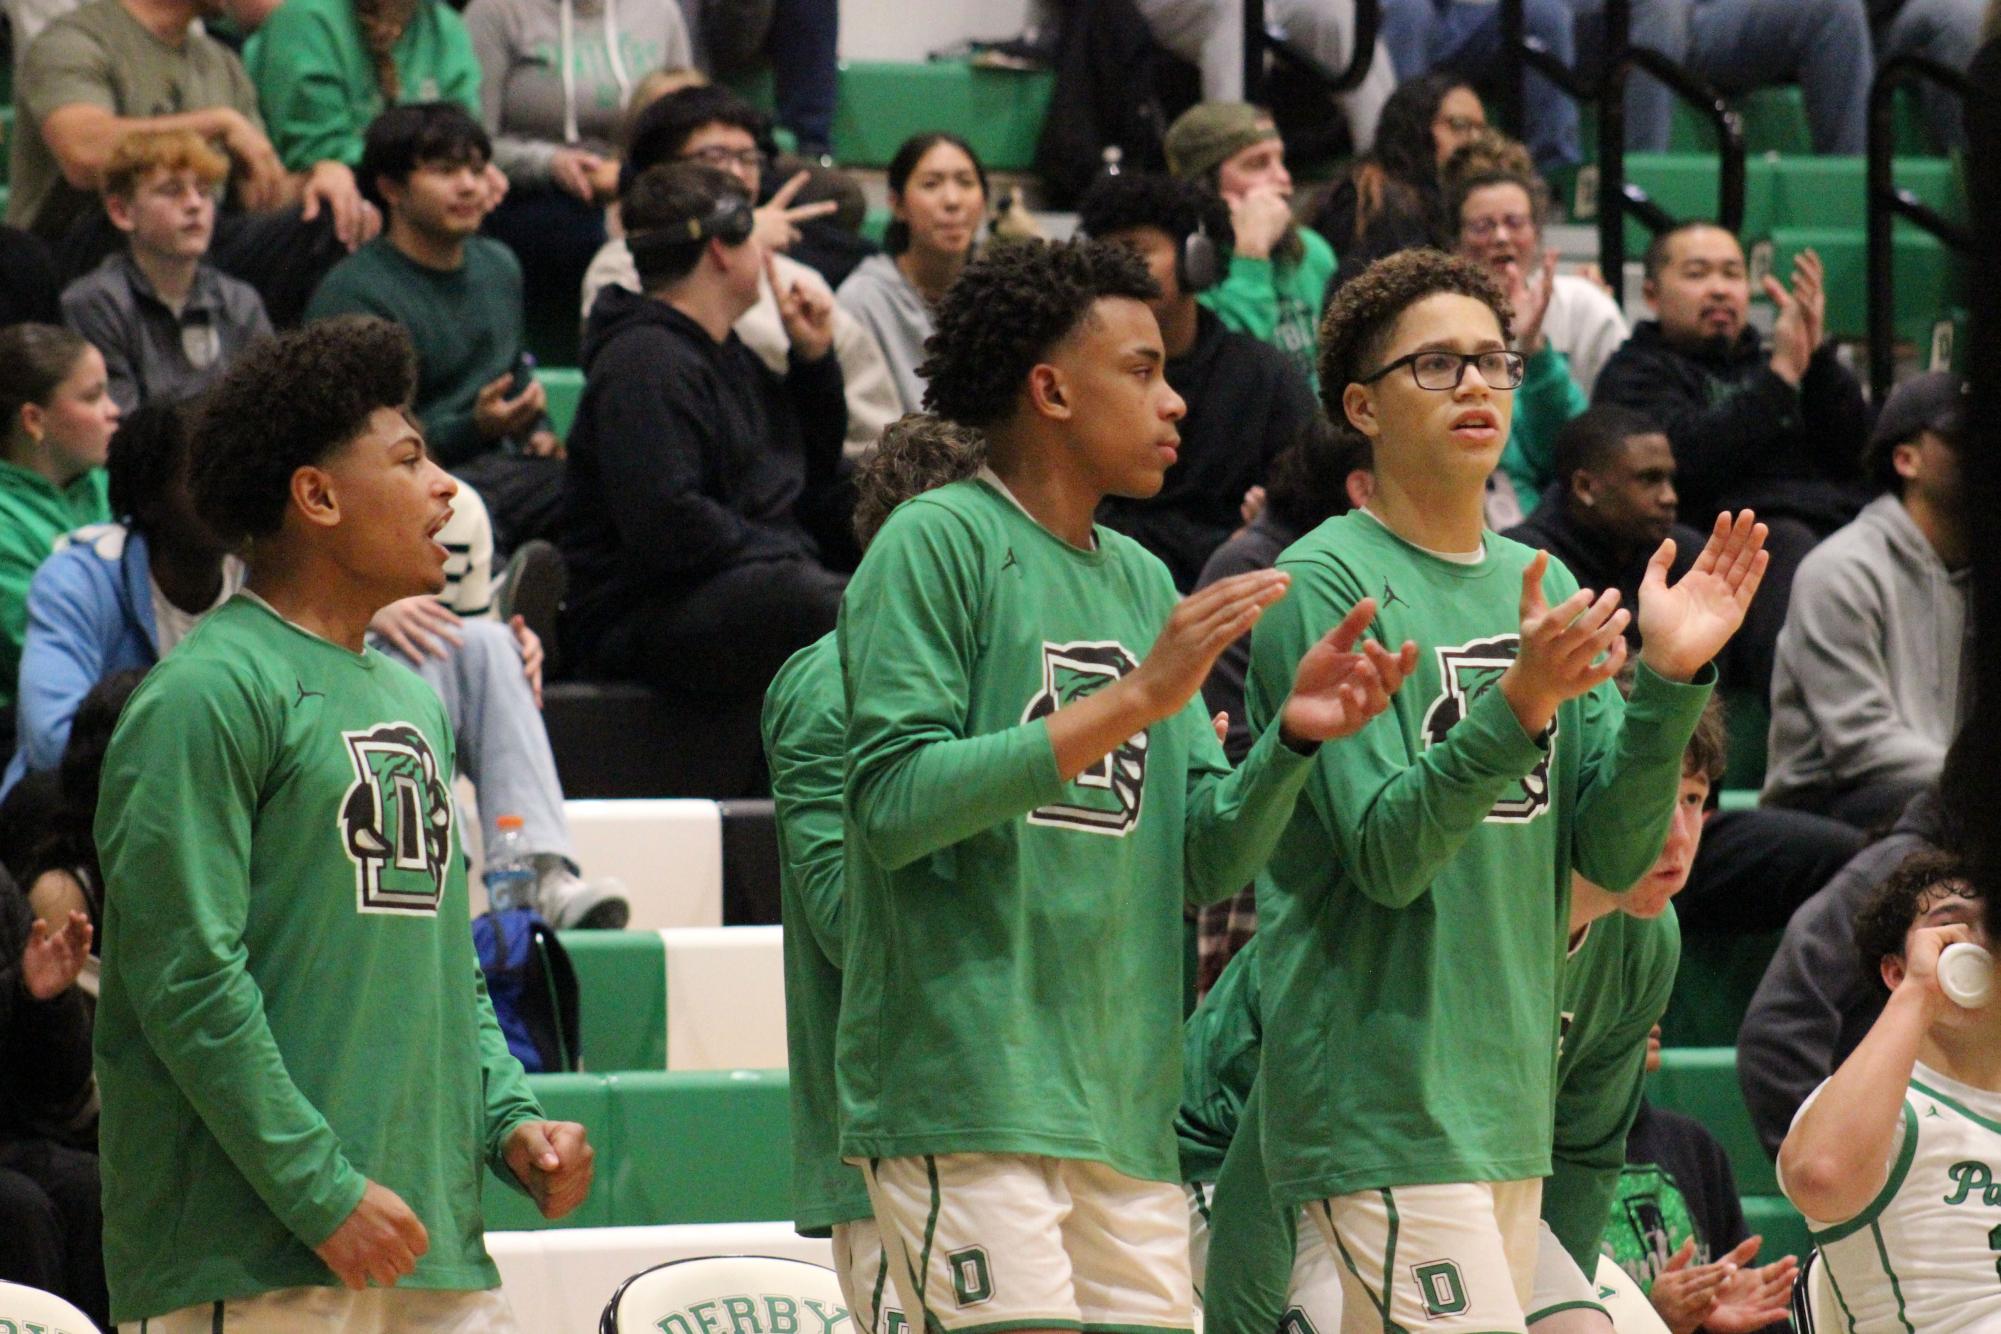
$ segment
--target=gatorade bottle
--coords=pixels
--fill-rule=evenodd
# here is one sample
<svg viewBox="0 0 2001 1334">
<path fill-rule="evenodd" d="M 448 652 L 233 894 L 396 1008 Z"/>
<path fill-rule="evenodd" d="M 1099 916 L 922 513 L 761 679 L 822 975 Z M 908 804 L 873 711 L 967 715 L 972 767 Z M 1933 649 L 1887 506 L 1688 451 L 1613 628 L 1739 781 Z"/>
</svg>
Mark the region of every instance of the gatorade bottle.
<svg viewBox="0 0 2001 1334">
<path fill-rule="evenodd" d="M 526 845 L 523 818 L 517 815 L 503 815 L 497 818 L 498 835 L 485 851 L 483 879 L 486 887 L 490 907 L 496 911 L 533 906 L 538 878 Z"/>
</svg>

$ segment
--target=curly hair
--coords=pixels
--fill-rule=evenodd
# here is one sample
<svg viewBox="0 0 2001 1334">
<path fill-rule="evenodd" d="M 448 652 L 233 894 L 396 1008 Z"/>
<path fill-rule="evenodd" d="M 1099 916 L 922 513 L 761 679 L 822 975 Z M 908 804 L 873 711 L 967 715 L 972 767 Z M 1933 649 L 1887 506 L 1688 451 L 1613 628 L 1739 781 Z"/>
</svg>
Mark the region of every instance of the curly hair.
<svg viewBox="0 0 2001 1334">
<path fill-rule="evenodd" d="M 144 405 L 122 419 L 110 442 L 106 467 L 110 507 L 114 516 L 132 521 L 142 507 L 167 500 L 179 483 L 188 460 L 189 442 L 186 404 L 153 402 Z"/>
<path fill-rule="evenodd" d="M 887 426 L 878 445 L 857 463 L 853 476 L 855 495 L 852 525 L 859 546 L 865 551 L 890 515 L 903 501 L 936 488 L 974 475 L 986 461 L 986 440 L 979 432 L 927 413 L 910 413 Z"/>
<path fill-rule="evenodd" d="M 1084 235 L 1101 239 L 1120 232 L 1151 228 L 1166 234 L 1177 248 L 1199 230 L 1205 232 L 1217 249 L 1219 260 L 1226 263 L 1235 245 L 1229 207 L 1211 188 L 1200 182 L 1156 174 L 1132 172 L 1098 177 L 1079 204 L 1078 228 Z"/>
<path fill-rule="evenodd" d="M 1523 145 L 1494 131 L 1484 131 L 1454 151 L 1441 172 L 1444 185 L 1444 219 L 1449 234 L 1455 237 L 1461 232 L 1464 205 L 1474 192 L 1497 185 L 1513 185 L 1523 190 L 1530 203 L 1530 217 L 1539 234 L 1547 225 L 1553 203 L 1549 187 L 1535 170 Z"/>
<path fill-rule="evenodd" d="M 1898 864 L 1886 880 L 1873 889 L 1856 915 L 1855 941 L 1859 959 L 1867 975 L 1881 980 L 1881 961 L 1887 957 L 1902 958 L 1909 929 L 1935 902 L 1951 893 L 1975 899 L 1984 897 L 1970 881 L 1968 867 L 1959 857 L 1947 852 L 1928 850 L 1914 853 Z"/>
<path fill-rule="evenodd" d="M 1438 293 L 1458 294 L 1480 301 L 1494 312 L 1504 339 L 1509 336 L 1512 312 L 1506 297 L 1485 268 L 1468 260 L 1428 248 L 1402 251 L 1378 261 L 1343 286 L 1328 307 L 1321 325 L 1318 367 L 1322 400 L 1332 421 L 1346 420 L 1341 400 L 1347 386 L 1372 371 L 1383 356 L 1398 319 L 1409 306 Z"/>
<path fill-rule="evenodd" d="M 925 342 L 926 359 L 918 373 L 927 381 L 924 408 L 960 425 L 986 427 L 1008 418 L 1030 370 L 1088 317 L 1096 301 L 1107 298 L 1158 299 L 1159 289 L 1131 247 L 1087 240 L 1055 244 L 1025 243 L 994 248 L 967 267 L 946 294 L 935 315 L 935 331 Z"/>
<path fill-rule="evenodd" d="M 416 361 L 410 338 L 400 326 L 375 317 L 348 314 L 261 339 L 245 350 L 201 403 L 190 467 L 190 487 L 197 515 L 224 541 L 234 544 L 278 531 L 289 499 L 290 480 L 299 468 L 318 464 L 362 433 L 375 409 L 406 408 L 416 385 Z"/>
</svg>

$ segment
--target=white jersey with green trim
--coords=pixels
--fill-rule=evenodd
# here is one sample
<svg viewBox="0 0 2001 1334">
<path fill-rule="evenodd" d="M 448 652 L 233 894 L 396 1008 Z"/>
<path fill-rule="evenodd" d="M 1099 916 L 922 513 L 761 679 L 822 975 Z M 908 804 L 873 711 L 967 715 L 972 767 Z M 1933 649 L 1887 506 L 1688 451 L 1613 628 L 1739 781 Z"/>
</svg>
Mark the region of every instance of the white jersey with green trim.
<svg viewBox="0 0 2001 1334">
<path fill-rule="evenodd" d="M 1921 1063 L 1915 1068 L 1891 1151 L 1888 1179 L 1875 1199 L 1856 1217 L 1835 1225 L 1807 1218 L 1833 1298 L 1819 1314 L 1819 1322 L 1843 1334 L 1954 1334 L 2001 1329 L 2001 1094 L 1977 1089 L 1942 1076 Z"/>
</svg>

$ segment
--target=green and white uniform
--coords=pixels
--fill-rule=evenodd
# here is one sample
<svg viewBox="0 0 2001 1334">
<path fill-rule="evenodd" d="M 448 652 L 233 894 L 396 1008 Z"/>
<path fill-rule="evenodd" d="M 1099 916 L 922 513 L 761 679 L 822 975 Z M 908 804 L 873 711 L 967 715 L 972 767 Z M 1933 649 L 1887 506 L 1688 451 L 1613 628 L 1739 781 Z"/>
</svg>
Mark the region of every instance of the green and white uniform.
<svg viewBox="0 0 2001 1334">
<path fill-rule="evenodd" d="M 1920 1063 L 1915 1068 L 1889 1155 L 1888 1178 L 1875 1199 L 1858 1216 L 1835 1225 L 1807 1219 L 1832 1299 L 1821 1317 L 1846 1334 L 1957 1334 L 2001 1328 L 2001 1282 L 1997 1282 L 1997 1256 L 2001 1256 L 2001 1095 L 1954 1081 Z M 1819 1095 L 1818 1089 L 1801 1108 L 1802 1115 Z"/>
<path fill-rule="evenodd" d="M 1183 1097 L 1174 1121 L 1184 1183 L 1214 1183 L 1242 1119 L 1243 1109 L 1258 1070 L 1261 1040 L 1258 936 L 1253 936 L 1232 958 L 1183 1026 Z"/>
<path fill-rule="evenodd" d="M 1233 893 L 1267 857 L 1311 766 L 1269 727 L 1232 774 L 1199 697 L 1066 783 L 1058 776 L 1046 715 L 1135 669 L 1177 601 L 1166 567 L 1128 538 L 1098 527 L 1093 550 L 1074 548 L 1039 525 L 988 474 L 908 500 L 884 525 L 847 590 L 838 631 L 848 708 L 847 885 L 850 918 L 837 1061 L 842 1111 L 841 1153 L 850 1160 L 957 1154 L 1031 1155 L 1102 1163 L 1126 1178 L 1166 1184 L 1180 1214 L 1174 1115 L 1180 1098 L 1181 906 Z"/>
<path fill-rule="evenodd" d="M 495 1023 L 471 942 L 463 861 L 451 798 L 453 739 L 438 696 L 414 674 L 372 649 L 356 654 L 295 627 L 243 593 L 206 618 L 139 687 L 106 755 L 96 832 L 107 880 L 103 980 L 94 1036 L 100 1090 L 105 1259 L 114 1321 L 129 1321 L 219 1299 L 335 1282 L 312 1249 L 333 1234 L 373 1179 L 397 1193 L 427 1228 L 430 1249 L 398 1289 L 483 1290 L 500 1281 L 482 1241 L 481 1164 L 510 1180 L 501 1153 L 513 1126 L 541 1114 Z"/>
<path fill-rule="evenodd" d="M 887 1267 L 862 1173 L 840 1160 L 833 1046 L 841 999 L 841 962 L 844 953 L 842 805 L 846 716 L 836 638 L 830 633 L 793 655 L 768 687 L 762 718 L 763 741 L 770 772 L 780 854 L 785 990 L 793 1156 L 793 1212 L 796 1229 L 804 1236 L 832 1236 L 838 1277 L 857 1328 L 885 1334 L 884 1314 L 895 1298 L 887 1289 Z"/>
<path fill-rule="evenodd" d="M 1543 1189 L 1542 1216 L 1584 1273 L 1594 1273 L 1611 1207 L 1625 1164 L 1626 1142 L 1644 1091 L 1647 1034 L 1665 1010 L 1678 968 L 1681 944 L 1678 919 L 1671 905 L 1660 917 L 1647 921 L 1616 912 L 1591 923 L 1563 966 L 1562 1021 L 1554 1121 L 1553 1170 Z"/>
<path fill-rule="evenodd" d="M 1298 809 L 1258 885 L 1266 1057 L 1264 1139 L 1276 1198 L 1290 1204 L 1393 1185 L 1535 1179 L 1549 1174 L 1560 963 L 1566 949 L 1570 871 L 1617 890 L 1633 884 L 1659 854 L 1679 784 L 1684 748 L 1710 687 L 1670 683 L 1641 665 L 1629 703 L 1609 682 L 1558 709 L 1551 736 L 1529 738 L 1494 685 L 1517 653 L 1520 573 L 1536 553 L 1490 533 L 1475 564 L 1424 553 L 1362 510 L 1328 521 L 1286 551 L 1276 565 L 1293 577 L 1289 596 L 1264 614 L 1255 632 L 1247 708 L 1254 726 L 1268 722 L 1283 696 L 1284 670 L 1361 596 L 1379 599 L 1371 634 L 1390 646 L 1414 639 L 1420 660 L 1383 715 L 1341 745 L 1324 748 Z M 1543 587 L 1552 606 L 1577 590 L 1569 571 L 1552 560 Z"/>
</svg>

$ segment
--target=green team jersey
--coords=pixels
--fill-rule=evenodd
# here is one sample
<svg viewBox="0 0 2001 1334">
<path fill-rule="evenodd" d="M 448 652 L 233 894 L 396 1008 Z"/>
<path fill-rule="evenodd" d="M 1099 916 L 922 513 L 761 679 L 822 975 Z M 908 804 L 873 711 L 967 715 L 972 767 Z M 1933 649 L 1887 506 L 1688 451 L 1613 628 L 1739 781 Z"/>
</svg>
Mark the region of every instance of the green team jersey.
<svg viewBox="0 0 2001 1334">
<path fill-rule="evenodd" d="M 826 1236 L 833 1225 L 871 1216 L 872 1211 L 861 1172 L 841 1161 L 837 1132 L 839 1109 L 834 1070 L 835 1032 L 841 1004 L 844 943 L 842 802 L 846 714 L 837 644 L 831 632 L 793 655 L 774 678 L 765 698 L 762 727 L 778 833 L 793 1164 L 793 1218 L 802 1235 Z"/>
<path fill-rule="evenodd" d="M 1405 543 L 1364 510 L 1329 520 L 1286 551 L 1276 565 L 1293 576 L 1289 597 L 1265 613 L 1254 634 L 1246 713 L 1257 727 L 1278 707 L 1283 670 L 1362 596 L 1379 599 L 1372 634 L 1391 646 L 1414 639 L 1420 660 L 1385 712 L 1344 743 L 1323 748 L 1296 814 L 1257 885 L 1265 1027 L 1264 1146 L 1276 1201 L 1282 1206 L 1384 1186 L 1537 1178 L 1549 1175 L 1559 969 L 1567 938 L 1570 871 L 1617 890 L 1631 885 L 1658 856 L 1678 789 L 1683 751 L 1710 687 L 1670 683 L 1640 665 L 1630 703 L 1609 682 L 1562 706 L 1543 738 L 1527 736 L 1495 684 L 1517 652 L 1520 574 L 1535 552 L 1489 533 L 1479 560 L 1460 564 Z M 1543 588 L 1552 606 L 1577 590 L 1570 572 L 1551 560 Z"/>
<path fill-rule="evenodd" d="M 1563 968 L 1561 1029 L 1554 1122 L 1553 1170 L 1543 1189 L 1541 1214 L 1566 1250 L 1588 1274 L 1593 1271 L 1626 1158 L 1626 1141 L 1644 1091 L 1647 1034 L 1665 1011 L 1678 967 L 1681 936 L 1672 905 L 1658 919 L 1642 920 L 1617 911 L 1590 924 Z"/>
<path fill-rule="evenodd" d="M 427 1228 L 430 1248 L 402 1287 L 483 1290 L 499 1282 L 482 1240 L 481 1160 L 512 1182 L 500 1154 L 509 1131 L 541 1113 L 497 1027 L 474 954 L 451 789 L 453 740 L 440 700 L 415 674 L 372 649 L 356 654 L 285 622 L 258 599 L 241 594 L 207 617 L 135 691 L 106 754 L 96 828 L 106 881 L 102 989 L 95 1022 L 106 1265 L 114 1321 L 134 1321 L 189 1305 L 336 1280 L 311 1249 L 336 1231 L 372 1179 L 399 1194 Z"/>
<path fill-rule="evenodd" d="M 1059 776 L 1045 718 L 1059 707 L 1131 672 L 1149 650 L 1177 599 L 1167 567 L 1128 538 L 1098 526 L 1092 550 L 1074 548 L 1037 523 L 988 474 L 910 499 L 888 519 L 847 589 L 837 630 L 848 706 L 846 805 L 848 934 L 837 1054 L 845 1158 L 962 1152 L 1019 1153 L 1099 1161 L 1131 1177 L 1171 1182 L 1179 1178 L 1173 1122 L 1180 1086 L 1182 904 L 1234 893 L 1267 858 L 1312 764 L 1268 728 L 1232 774 L 1199 696 L 1065 783 Z"/>
<path fill-rule="evenodd" d="M 1260 1008 L 1256 935 L 1237 952 L 1184 1024 L 1182 1101 L 1174 1121 L 1184 1183 L 1214 1182 L 1241 1121 L 1244 1103 L 1257 1073 L 1260 1047 Z"/>
</svg>

